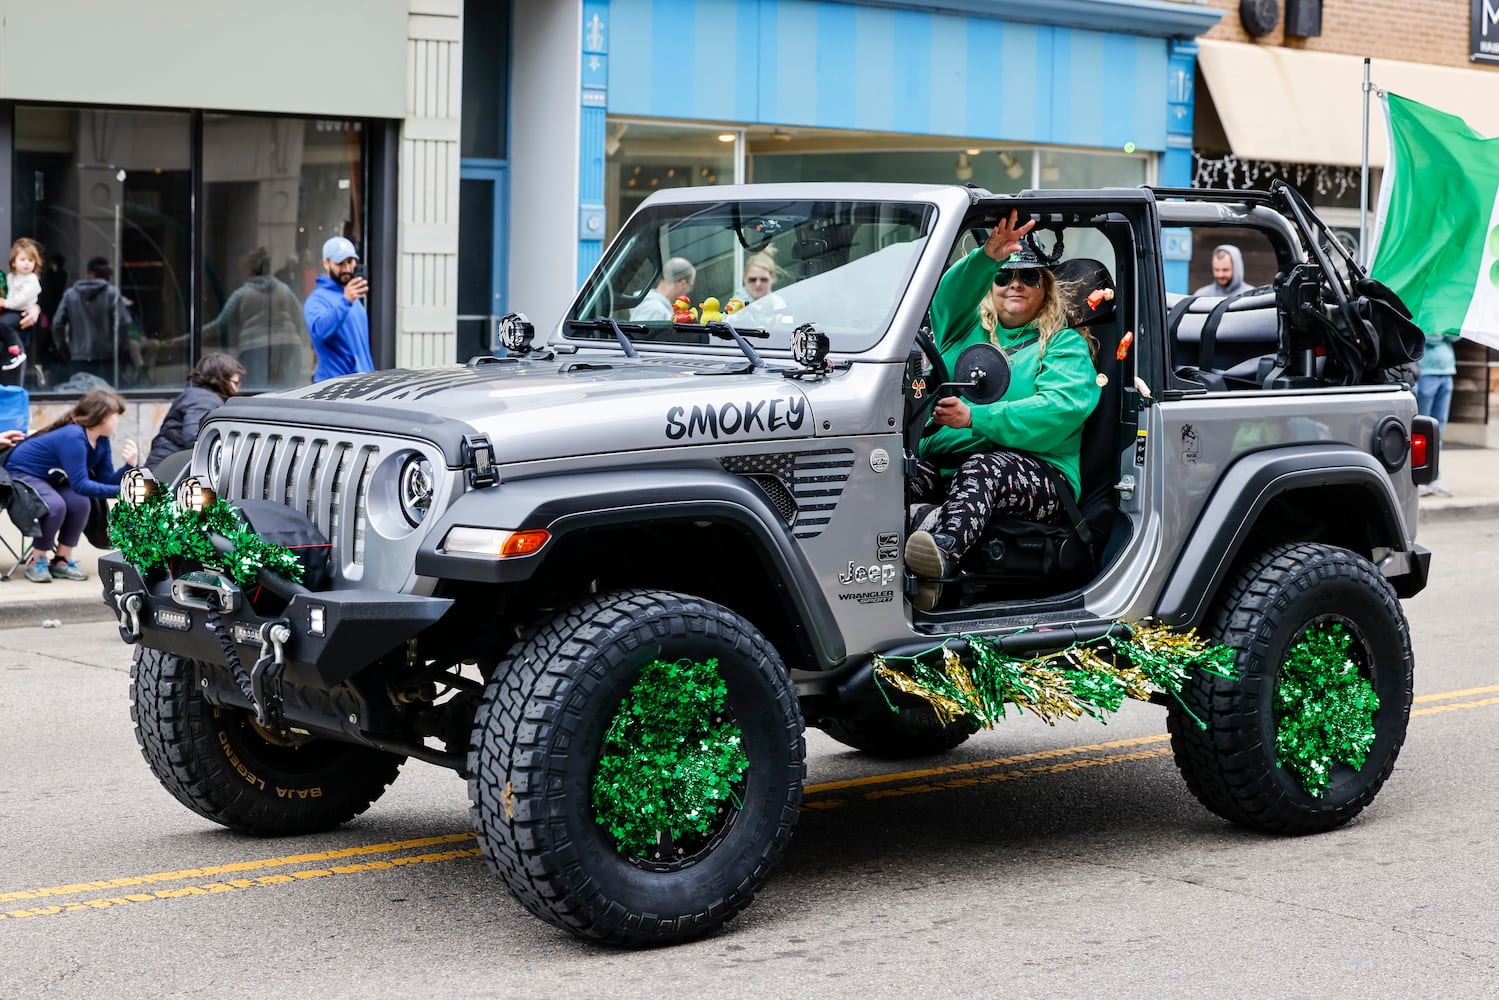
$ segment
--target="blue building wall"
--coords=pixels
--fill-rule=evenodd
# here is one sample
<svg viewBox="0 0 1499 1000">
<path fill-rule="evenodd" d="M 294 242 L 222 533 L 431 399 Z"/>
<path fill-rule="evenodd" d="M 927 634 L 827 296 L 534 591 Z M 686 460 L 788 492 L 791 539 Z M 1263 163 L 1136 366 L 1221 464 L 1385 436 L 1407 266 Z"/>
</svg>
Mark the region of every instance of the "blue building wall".
<svg viewBox="0 0 1499 1000">
<path fill-rule="evenodd" d="M 1036 143 L 1163 151 L 1167 148 L 1167 39 L 931 12 L 870 7 L 820 0 L 608 0 L 607 11 L 609 38 L 608 113 L 618 115 L 864 130 Z"/>
</svg>

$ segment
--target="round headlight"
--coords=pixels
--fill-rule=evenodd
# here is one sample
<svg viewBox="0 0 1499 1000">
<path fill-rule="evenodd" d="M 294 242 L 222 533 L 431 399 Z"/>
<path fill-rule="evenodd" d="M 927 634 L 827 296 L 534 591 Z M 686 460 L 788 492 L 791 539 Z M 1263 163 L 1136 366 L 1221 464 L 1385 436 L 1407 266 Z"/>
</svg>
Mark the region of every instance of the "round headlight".
<svg viewBox="0 0 1499 1000">
<path fill-rule="evenodd" d="M 400 471 L 398 485 L 401 512 L 412 526 L 419 525 L 430 509 L 434 488 L 433 476 L 430 462 L 422 455 L 411 455 L 404 460 Z"/>
<path fill-rule="evenodd" d="M 210 481 L 216 484 L 221 482 L 221 475 L 224 467 L 225 455 L 224 436 L 220 434 L 215 436 L 209 446 L 207 458 L 207 470 Z"/>
</svg>

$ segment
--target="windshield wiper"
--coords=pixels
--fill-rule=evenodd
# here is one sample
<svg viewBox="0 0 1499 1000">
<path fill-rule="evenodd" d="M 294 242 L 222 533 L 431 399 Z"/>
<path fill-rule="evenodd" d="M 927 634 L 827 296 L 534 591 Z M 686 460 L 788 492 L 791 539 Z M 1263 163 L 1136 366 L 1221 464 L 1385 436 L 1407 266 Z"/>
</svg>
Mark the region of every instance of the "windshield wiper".
<svg viewBox="0 0 1499 1000">
<path fill-rule="evenodd" d="M 726 321 L 711 321 L 703 325 L 710 334 L 725 339 L 732 339 L 742 351 L 750 362 L 752 370 L 766 368 L 765 364 L 754 349 L 749 345 L 743 334 L 747 334 L 762 339 L 769 339 L 769 332 L 762 329 L 746 329 L 742 334 L 740 330 Z"/>
<path fill-rule="evenodd" d="M 627 357 L 634 358 L 638 357 L 638 353 L 632 342 L 619 323 L 611 317 L 605 315 L 591 320 L 571 319 L 566 321 L 570 327 L 612 332 L 624 351 Z M 645 333 L 646 328 L 642 325 L 631 323 L 631 327 Z"/>
</svg>

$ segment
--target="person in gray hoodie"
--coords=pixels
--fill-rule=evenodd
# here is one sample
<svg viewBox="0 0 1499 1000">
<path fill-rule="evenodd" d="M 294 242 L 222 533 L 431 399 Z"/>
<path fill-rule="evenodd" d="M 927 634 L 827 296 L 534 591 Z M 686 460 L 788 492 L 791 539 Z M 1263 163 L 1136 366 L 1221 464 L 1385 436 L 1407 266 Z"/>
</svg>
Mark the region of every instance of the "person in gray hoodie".
<svg viewBox="0 0 1499 1000">
<path fill-rule="evenodd" d="M 1254 287 L 1244 280 L 1244 267 L 1240 250 L 1234 245 L 1224 244 L 1214 248 L 1211 260 L 1214 281 L 1197 289 L 1193 296 L 1223 297 L 1233 295 L 1250 290 Z"/>
<path fill-rule="evenodd" d="M 116 358 L 127 339 L 130 316 L 120 291 L 110 281 L 112 269 L 104 257 L 94 257 L 87 264 L 88 277 L 75 282 L 64 294 L 52 321 L 52 338 L 74 374 L 81 371 L 109 380 L 113 380 Z"/>
</svg>

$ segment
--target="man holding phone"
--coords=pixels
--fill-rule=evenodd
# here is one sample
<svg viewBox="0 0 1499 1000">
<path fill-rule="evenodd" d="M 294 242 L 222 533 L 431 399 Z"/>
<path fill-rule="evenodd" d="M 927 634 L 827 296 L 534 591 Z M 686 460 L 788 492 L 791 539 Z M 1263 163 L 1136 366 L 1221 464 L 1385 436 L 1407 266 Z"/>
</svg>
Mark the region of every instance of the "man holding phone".
<svg viewBox="0 0 1499 1000">
<path fill-rule="evenodd" d="M 368 315 L 363 301 L 368 293 L 368 283 L 355 245 L 345 237 L 335 235 L 323 244 L 323 263 L 325 274 L 317 278 L 315 286 L 304 304 L 304 316 L 317 358 L 313 381 L 317 382 L 343 375 L 375 370 L 370 345 Z"/>
</svg>

